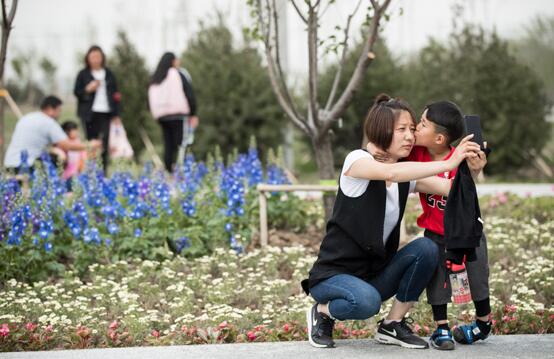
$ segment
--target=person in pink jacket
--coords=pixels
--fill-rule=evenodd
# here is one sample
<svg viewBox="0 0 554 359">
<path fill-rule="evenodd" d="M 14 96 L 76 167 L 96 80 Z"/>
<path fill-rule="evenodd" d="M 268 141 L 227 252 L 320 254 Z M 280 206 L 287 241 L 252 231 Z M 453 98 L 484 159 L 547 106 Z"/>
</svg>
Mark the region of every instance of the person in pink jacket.
<svg viewBox="0 0 554 359">
<path fill-rule="evenodd" d="M 161 58 L 154 73 L 152 75 L 148 92 L 149 107 L 153 116 L 159 123 L 162 129 L 164 141 L 164 161 L 167 171 L 172 172 L 176 159 L 178 148 L 184 142 L 191 143 L 189 138 L 182 139 L 191 133 L 190 129 L 196 128 L 198 124 L 198 119 L 196 115 L 196 103 L 190 77 L 186 71 L 179 70 L 179 60 L 172 52 L 166 52 Z"/>
</svg>

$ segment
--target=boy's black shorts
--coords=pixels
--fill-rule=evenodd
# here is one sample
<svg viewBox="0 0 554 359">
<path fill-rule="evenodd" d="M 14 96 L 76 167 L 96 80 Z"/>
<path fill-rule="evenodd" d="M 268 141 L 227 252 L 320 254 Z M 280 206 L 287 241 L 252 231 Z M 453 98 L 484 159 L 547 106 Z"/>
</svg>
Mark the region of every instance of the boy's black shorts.
<svg viewBox="0 0 554 359">
<path fill-rule="evenodd" d="M 451 293 L 450 280 L 445 265 L 445 249 L 443 236 L 430 231 L 426 230 L 424 236 L 429 238 L 437 244 L 439 249 L 439 263 L 433 276 L 427 286 L 426 289 L 428 303 L 432 305 L 439 305 L 446 304 L 451 302 Z M 476 249 L 477 261 L 467 262 L 466 265 L 472 298 L 474 302 L 486 299 L 489 295 L 489 272 L 487 246 L 486 238 L 483 233 L 480 244 Z M 446 279 L 446 288 L 443 287 Z"/>
</svg>

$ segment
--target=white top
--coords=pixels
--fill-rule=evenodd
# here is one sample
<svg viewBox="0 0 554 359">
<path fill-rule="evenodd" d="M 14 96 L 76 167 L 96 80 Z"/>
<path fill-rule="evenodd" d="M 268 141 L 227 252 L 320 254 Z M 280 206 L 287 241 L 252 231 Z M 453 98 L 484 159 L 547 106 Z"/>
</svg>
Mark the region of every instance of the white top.
<svg viewBox="0 0 554 359">
<path fill-rule="evenodd" d="M 368 158 L 373 160 L 373 156 L 367 152 L 360 149 L 350 152 L 347 156 L 344 162 L 339 182 L 339 185 L 342 191 L 346 196 L 354 198 L 362 195 L 366 190 L 369 184 L 370 180 L 345 175 L 355 161 L 364 158 Z M 383 242 L 385 244 L 398 221 L 400 213 L 398 183 L 392 183 L 387 189 L 386 203 L 383 236 Z M 409 193 L 413 193 L 415 190 L 416 181 L 410 181 Z"/>
<path fill-rule="evenodd" d="M 4 162 L 4 166 L 8 168 L 18 168 L 21 164 L 21 152 L 27 149 L 28 155 L 28 165 L 32 165 L 36 158 L 40 156 L 41 152 L 47 149 L 48 145 L 60 142 L 61 141 L 67 139 L 67 136 L 58 123 L 52 118 L 41 112 L 33 112 L 24 116 L 17 121 L 11 140 L 6 152 Z"/>
<path fill-rule="evenodd" d="M 92 112 L 103 113 L 110 113 L 110 108 L 108 100 L 107 92 L 107 88 L 105 79 L 106 75 L 106 72 L 104 68 L 97 70 L 91 70 L 91 73 L 94 79 L 100 81 L 100 85 L 96 90 L 94 101 L 92 107 Z"/>
</svg>

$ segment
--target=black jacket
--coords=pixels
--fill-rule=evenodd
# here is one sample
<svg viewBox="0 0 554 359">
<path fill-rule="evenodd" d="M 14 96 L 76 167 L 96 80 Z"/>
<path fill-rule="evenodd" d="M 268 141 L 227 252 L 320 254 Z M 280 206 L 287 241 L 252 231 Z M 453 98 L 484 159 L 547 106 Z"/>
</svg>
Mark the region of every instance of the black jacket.
<svg viewBox="0 0 554 359">
<path fill-rule="evenodd" d="M 74 93 L 78 101 L 77 115 L 82 121 L 87 122 L 91 120 L 92 108 L 96 92 L 90 93 L 86 93 L 85 88 L 89 82 L 94 80 L 90 68 L 85 68 L 78 73 L 75 83 Z M 120 94 L 118 91 L 115 77 L 111 71 L 107 68 L 105 68 L 106 73 L 106 77 L 105 77 L 108 101 L 110 108 L 110 114 L 114 117 L 119 116 L 120 110 Z"/>
<path fill-rule="evenodd" d="M 184 92 L 189 105 L 190 111 L 189 115 L 192 116 L 196 115 L 197 107 L 196 101 L 193 89 L 191 83 L 190 79 L 182 72 L 184 71 L 179 71 L 180 76 L 183 84 L 183 90 Z"/>
<path fill-rule="evenodd" d="M 456 263 L 461 263 L 464 255 L 467 261 L 475 260 L 475 249 L 479 246 L 483 231 L 483 226 L 480 220 L 481 215 L 479 205 L 476 187 L 466 161 L 463 161 L 459 167 L 448 196 L 444 216 L 444 235 L 445 245 L 447 252 L 447 258 Z"/>
<path fill-rule="evenodd" d="M 386 202 L 386 186 L 384 181 L 371 180 L 364 194 L 354 198 L 346 196 L 339 187 L 332 216 L 327 225 L 326 234 L 321 244 L 318 257 L 309 273 L 309 278 L 301 282 L 304 292 L 309 293 L 309 289 L 326 279 L 338 274 L 349 274 L 364 280 L 368 280 L 380 273 L 392 259 L 396 253 L 399 245 L 400 231 L 400 225 L 403 215 L 409 190 L 409 183 L 398 183 L 400 213 L 397 223 L 384 246 L 383 239 L 383 232 Z"/>
</svg>

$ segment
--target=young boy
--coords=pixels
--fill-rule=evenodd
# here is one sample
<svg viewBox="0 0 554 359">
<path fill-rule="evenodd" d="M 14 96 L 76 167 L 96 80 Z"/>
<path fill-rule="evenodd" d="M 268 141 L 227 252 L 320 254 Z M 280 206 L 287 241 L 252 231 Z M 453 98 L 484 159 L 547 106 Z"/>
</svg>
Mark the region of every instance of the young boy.
<svg viewBox="0 0 554 359">
<path fill-rule="evenodd" d="M 488 281 L 489 273 L 486 242 L 485 235 L 481 239 L 480 245 L 476 250 L 477 260 L 466 263 L 470 289 L 476 310 L 476 319 L 472 324 L 455 327 L 453 335 L 448 324 L 447 315 L 447 305 L 451 300 L 451 289 L 445 264 L 444 221 L 444 213 L 447 197 L 420 193 L 420 200 L 424 211 L 417 219 L 418 226 L 425 229 L 424 236 L 432 240 L 438 245 L 440 256 L 437 268 L 426 289 L 428 302 L 432 305 L 433 315 L 438 327 L 429 339 L 432 347 L 442 350 L 453 350 L 455 345 L 454 340 L 463 344 L 471 344 L 478 340 L 483 340 L 489 335 L 491 328 L 489 290 Z M 441 101 L 430 104 L 425 108 L 420 121 L 416 129 L 416 144 L 409 156 L 404 160 L 421 162 L 440 161 L 448 159 L 455 149 L 450 145 L 464 134 L 463 116 L 460 110 L 453 102 Z M 466 160 L 474 178 L 478 175 L 486 163 L 486 156 L 481 150 L 478 158 Z M 378 160 L 386 161 L 388 157 L 386 153 L 377 150 L 372 144 L 368 144 L 368 150 Z M 457 169 L 437 175 L 442 178 L 453 179 L 456 175 Z"/>
<path fill-rule="evenodd" d="M 481 239 L 480 245 L 476 250 L 477 260 L 466 264 L 472 298 L 476 309 L 476 319 L 473 323 L 456 327 L 453 331 L 453 336 L 448 324 L 447 313 L 447 305 L 450 301 L 451 295 L 450 283 L 447 275 L 445 263 L 444 222 L 444 213 L 447 197 L 420 193 L 420 200 L 424 211 L 417 219 L 418 226 L 425 229 L 424 236 L 433 240 L 439 247 L 439 264 L 433 276 L 426 289 L 428 301 L 432 306 L 433 315 L 438 327 L 430 338 L 430 345 L 441 350 L 454 350 L 454 339 L 460 344 L 471 344 L 476 341 L 486 339 L 491 331 L 489 289 L 488 280 L 489 274 L 486 239 L 484 235 Z M 450 144 L 462 136 L 464 132 L 463 117 L 461 111 L 453 102 L 441 101 L 430 104 L 425 108 L 416 130 L 416 145 L 406 160 L 424 162 L 445 160 L 450 157 L 454 149 Z M 470 169 L 475 179 L 486 163 L 486 155 L 481 151 L 478 158 L 467 160 Z M 457 169 L 437 175 L 451 180 L 455 177 Z"/>
</svg>

